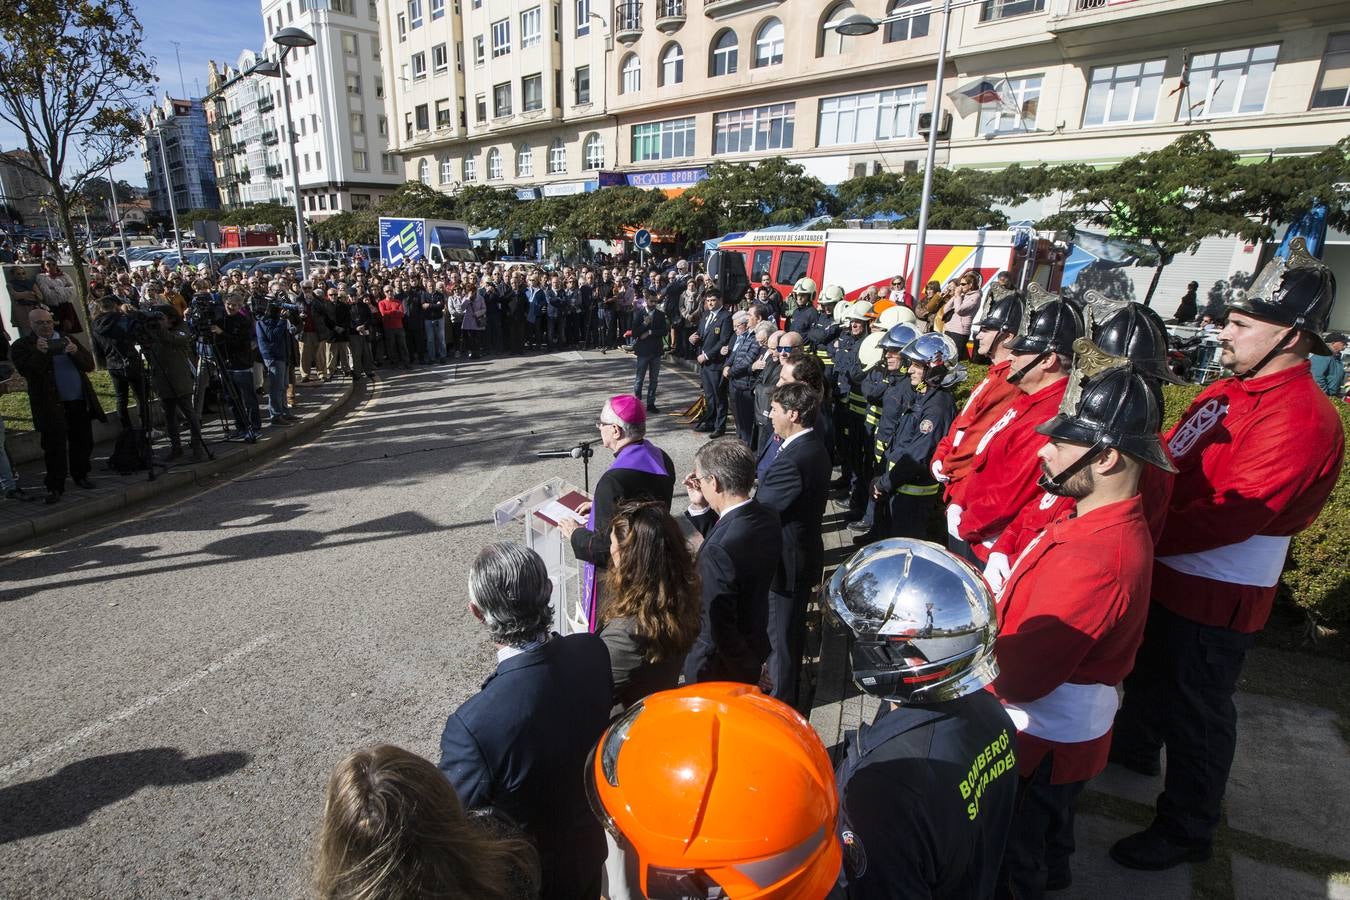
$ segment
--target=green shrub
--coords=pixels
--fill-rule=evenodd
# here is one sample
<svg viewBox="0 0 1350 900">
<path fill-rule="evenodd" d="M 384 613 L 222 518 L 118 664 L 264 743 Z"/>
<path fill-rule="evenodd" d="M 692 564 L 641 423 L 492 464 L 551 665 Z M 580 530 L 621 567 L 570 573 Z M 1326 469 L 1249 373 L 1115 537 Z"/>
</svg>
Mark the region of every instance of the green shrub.
<svg viewBox="0 0 1350 900">
<path fill-rule="evenodd" d="M 1293 602 L 1318 623 L 1336 627 L 1350 626 L 1350 476 L 1344 469 L 1319 519 L 1294 538 L 1282 577 L 1281 598 Z M 1344 426 L 1350 436 L 1350 405 L 1336 401 L 1335 405 Z"/>
</svg>

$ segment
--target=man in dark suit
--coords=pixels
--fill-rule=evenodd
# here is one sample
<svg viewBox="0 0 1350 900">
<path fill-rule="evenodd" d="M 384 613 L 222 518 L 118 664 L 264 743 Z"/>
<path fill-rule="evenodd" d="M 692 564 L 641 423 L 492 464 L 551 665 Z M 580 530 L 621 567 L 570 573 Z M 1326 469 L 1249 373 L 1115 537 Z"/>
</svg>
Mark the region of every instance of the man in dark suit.
<svg viewBox="0 0 1350 900">
<path fill-rule="evenodd" d="M 704 417 L 696 427 L 698 431 L 711 432 L 714 439 L 724 435 L 727 412 L 726 382 L 722 372 L 734 336 L 730 312 L 722 308 L 722 296 L 715 288 L 704 291 L 705 310 L 699 321 L 697 332 L 689 339 L 699 350 L 696 360 L 698 364 L 702 391 L 706 403 Z"/>
<path fill-rule="evenodd" d="M 771 588 L 769 605 L 771 653 L 768 668 L 773 696 L 790 704 L 796 704 L 799 671 L 804 649 L 806 612 L 812 591 L 820 581 L 823 569 L 822 523 L 826 505 L 831 464 L 829 453 L 814 426 L 821 396 L 806 383 L 792 382 L 778 386 L 771 397 L 770 418 L 776 436 L 782 440 L 779 451 L 760 481 L 755 497 L 762 505 L 778 513 L 782 530 L 782 555 Z"/>
<path fill-rule="evenodd" d="M 750 327 L 751 317 L 747 311 L 739 311 L 733 314 L 732 320 L 736 335 L 732 343 L 724 375 L 729 379 L 731 411 L 734 417 L 737 437 L 749 446 L 754 448 L 755 408 L 754 390 L 759 373 L 752 368 L 764 351 Z"/>
<path fill-rule="evenodd" d="M 29 314 L 30 331 L 11 345 L 9 358 L 26 381 L 35 428 L 40 434 L 46 469 L 47 504 L 58 503 L 64 491 L 67 474 L 81 488 L 94 488 L 89 478 L 93 443 L 92 419 L 107 420 L 86 374 L 94 370 L 94 358 L 81 344 L 56 332 L 53 314 L 40 305 Z"/>
<path fill-rule="evenodd" d="M 722 680 L 759 684 L 770 649 L 768 634 L 768 595 L 781 552 L 782 533 L 777 515 L 749 496 L 754 480 L 754 456 L 748 447 L 737 439 L 711 440 L 696 452 L 694 470 L 684 481 L 690 504 L 687 514 L 704 539 L 696 562 L 702 585 L 702 628 L 686 659 L 684 674 L 687 682 Z"/>
<path fill-rule="evenodd" d="M 521 826 L 539 851 L 543 879 L 542 896 L 548 900 L 592 900 L 599 896 L 606 845 L 602 829 L 590 812 L 581 772 L 591 750 L 607 725 L 613 695 L 609 653 L 598 636 L 584 633 L 561 637 L 551 633 L 550 582 L 543 560 L 533 551 L 515 543 L 505 542 L 488 545 L 474 562 L 469 577 L 470 610 L 487 628 L 497 648 L 498 667 L 479 692 L 451 714 L 442 733 L 440 767 L 467 809 L 494 807 Z"/>
</svg>

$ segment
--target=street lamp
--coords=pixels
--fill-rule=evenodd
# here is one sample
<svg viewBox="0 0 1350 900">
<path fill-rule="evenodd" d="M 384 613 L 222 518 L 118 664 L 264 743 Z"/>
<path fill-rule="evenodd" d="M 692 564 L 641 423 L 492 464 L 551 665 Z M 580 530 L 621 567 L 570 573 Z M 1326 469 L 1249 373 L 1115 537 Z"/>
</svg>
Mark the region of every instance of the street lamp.
<svg viewBox="0 0 1350 900">
<path fill-rule="evenodd" d="M 291 177 L 296 215 L 296 229 L 297 243 L 301 262 L 302 280 L 308 281 L 308 262 L 306 254 L 306 235 L 302 210 L 298 174 L 299 170 L 289 105 L 289 92 L 286 83 L 285 58 L 292 48 L 315 46 L 316 40 L 301 28 L 287 27 L 279 30 L 273 37 L 273 41 L 282 48 L 276 62 L 264 61 L 257 63 L 250 71 L 268 77 L 278 77 L 282 84 L 283 115 L 286 121 L 287 140 L 291 165 Z"/>
<path fill-rule="evenodd" d="M 924 257 L 939 125 L 947 49 L 950 12 L 954 5 L 952 0 L 943 0 L 939 48 L 936 66 L 934 93 L 929 129 L 923 185 L 915 251 L 916 259 L 913 270 L 912 296 L 917 299 L 921 296 L 922 280 L 922 265 Z M 833 27 L 842 35 L 849 36 L 862 36 L 875 33 L 882 25 L 928 14 L 928 9 L 910 11 L 878 20 L 862 14 L 850 15 Z M 959 6 L 974 5 L 969 1 L 955 4 Z"/>
<path fill-rule="evenodd" d="M 163 123 L 153 128 L 149 129 L 149 133 L 155 134 L 158 144 L 165 184 L 166 192 L 168 199 L 178 258 L 178 267 L 182 266 L 184 262 L 181 240 L 181 234 L 177 217 L 172 185 L 165 148 L 163 133 Z"/>
</svg>

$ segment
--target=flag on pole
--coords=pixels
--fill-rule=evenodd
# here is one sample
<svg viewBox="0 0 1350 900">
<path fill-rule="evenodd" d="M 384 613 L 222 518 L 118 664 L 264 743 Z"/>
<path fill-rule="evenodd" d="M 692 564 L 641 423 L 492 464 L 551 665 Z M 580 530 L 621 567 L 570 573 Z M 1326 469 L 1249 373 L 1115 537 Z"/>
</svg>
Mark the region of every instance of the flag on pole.
<svg viewBox="0 0 1350 900">
<path fill-rule="evenodd" d="M 977 111 L 984 105 L 993 104 L 1001 108 L 1016 109 L 1013 90 L 1005 77 L 983 78 L 958 87 L 946 95 L 963 117 Z"/>
</svg>

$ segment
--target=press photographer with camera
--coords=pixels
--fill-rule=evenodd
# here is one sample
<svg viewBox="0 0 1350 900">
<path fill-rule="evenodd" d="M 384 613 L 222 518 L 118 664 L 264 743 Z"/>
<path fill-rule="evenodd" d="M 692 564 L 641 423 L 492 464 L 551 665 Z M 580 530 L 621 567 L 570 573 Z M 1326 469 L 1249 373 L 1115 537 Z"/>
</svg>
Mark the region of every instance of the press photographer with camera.
<svg viewBox="0 0 1350 900">
<path fill-rule="evenodd" d="M 187 422 L 191 436 L 191 457 L 193 462 L 201 461 L 203 454 L 210 456 L 201 433 L 200 422 L 192 406 L 193 385 L 192 336 L 186 329 L 182 317 L 172 304 L 166 303 L 152 308 L 145 317 L 141 333 L 153 383 L 163 409 L 170 448 L 163 458 L 168 461 L 182 457 L 179 415 Z"/>
<path fill-rule="evenodd" d="M 210 331 L 218 337 L 217 347 L 221 354 L 220 360 L 229 382 L 226 392 L 232 406 L 238 430 L 229 436 L 230 441 L 242 439 L 245 443 L 256 443 L 261 427 L 260 412 L 253 382 L 253 351 L 255 340 L 254 323 L 244 307 L 247 299 L 243 292 L 230 292 L 225 299 L 225 315 L 219 324 L 213 324 Z"/>
<path fill-rule="evenodd" d="M 266 371 L 269 403 L 270 425 L 282 425 L 299 420 L 291 412 L 287 399 L 287 387 L 289 382 L 291 349 L 298 330 L 286 313 L 298 314 L 298 307 L 283 303 L 274 296 L 269 302 L 264 315 L 256 323 L 255 334 L 260 354 Z"/>
<path fill-rule="evenodd" d="M 97 316 L 91 324 L 96 355 L 103 358 L 115 391 L 118 418 L 124 430 L 132 427 L 129 405 L 130 396 L 134 393 L 139 407 L 144 409 L 148 401 L 145 384 L 145 373 L 140 351 L 136 344 L 136 336 L 139 326 L 138 317 L 131 312 L 136 308 L 131 302 L 116 295 L 105 295 L 97 301 Z"/>
<path fill-rule="evenodd" d="M 31 331 L 12 345 L 10 354 L 13 364 L 26 381 L 35 429 L 40 433 L 46 468 L 47 505 L 57 503 L 63 494 L 67 475 L 81 488 L 94 488 L 89 478 L 93 441 L 91 419 L 107 421 L 86 374 L 94 369 L 93 355 L 77 342 L 57 332 L 53 314 L 42 306 L 30 312 Z"/>
</svg>

